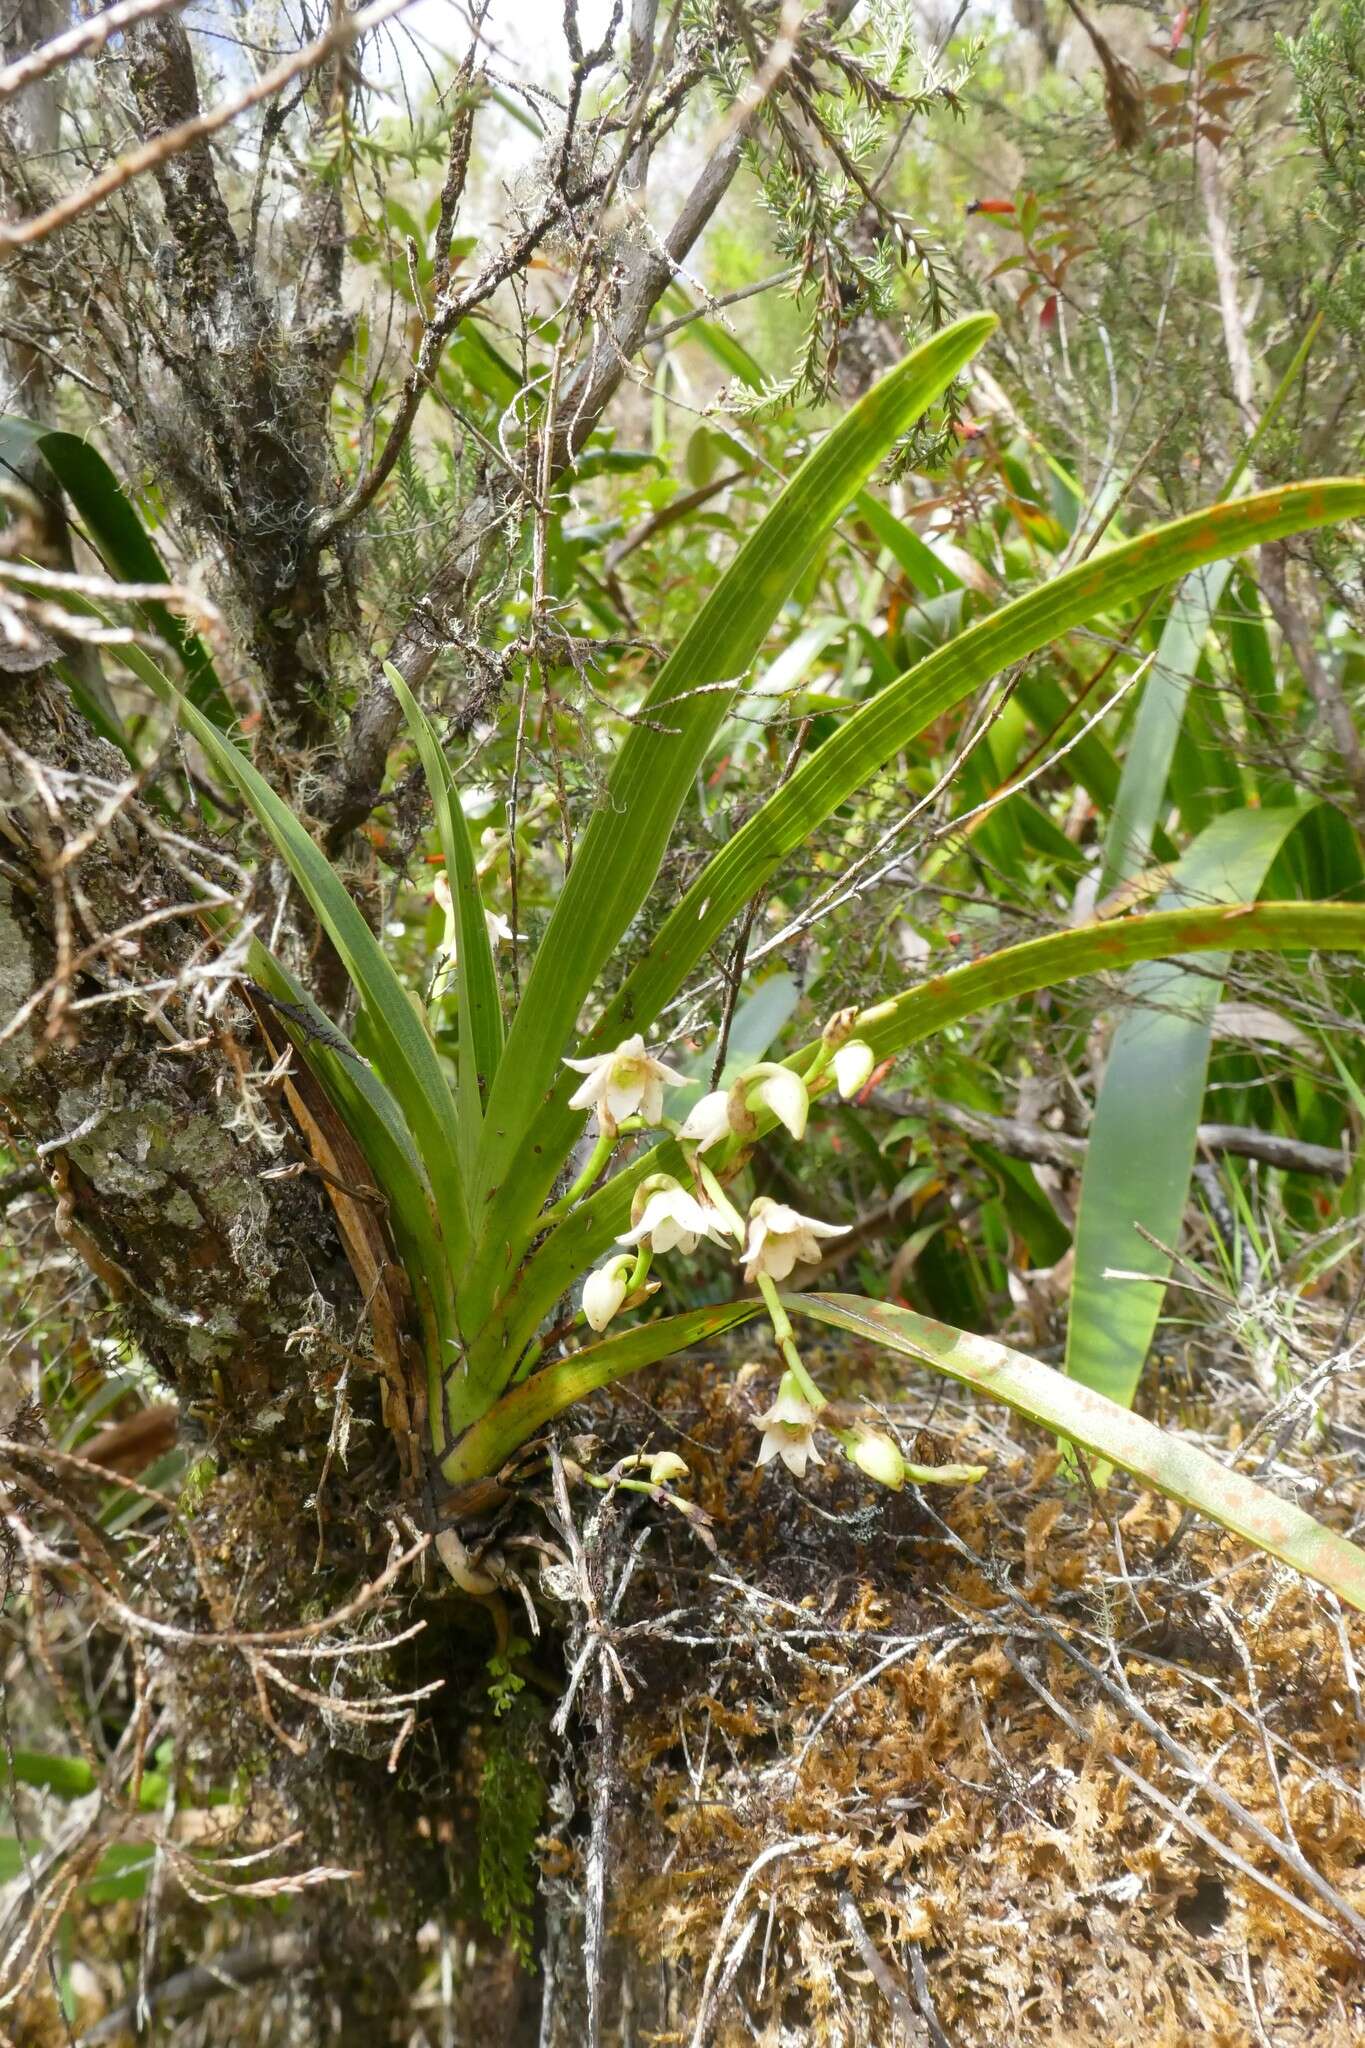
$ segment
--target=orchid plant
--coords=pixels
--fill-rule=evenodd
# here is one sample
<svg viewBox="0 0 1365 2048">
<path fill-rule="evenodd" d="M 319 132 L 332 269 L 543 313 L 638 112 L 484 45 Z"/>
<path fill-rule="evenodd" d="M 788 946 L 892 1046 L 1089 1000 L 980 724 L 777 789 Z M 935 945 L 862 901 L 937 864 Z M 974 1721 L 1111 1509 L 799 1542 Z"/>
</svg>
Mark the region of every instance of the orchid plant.
<svg viewBox="0 0 1365 2048">
<path fill-rule="evenodd" d="M 741 1215 L 734 1189 L 754 1145 L 778 1124 L 799 1141 L 813 1103 L 861 1090 L 874 1067 L 982 1008 L 1082 975 L 1157 959 L 1244 948 L 1365 950 L 1365 909 L 1335 902 L 1201 902 L 1105 919 L 1010 947 L 833 1018 L 816 1040 L 781 1060 L 759 1062 L 670 1119 L 667 1099 L 682 1077 L 648 1037 L 697 964 L 806 838 L 933 723 L 1075 626 L 1131 609 L 1206 564 L 1365 511 L 1365 481 L 1325 480 L 1238 498 L 1102 549 L 972 624 L 849 711 L 695 877 L 607 1001 L 598 993 L 656 879 L 700 765 L 775 620 L 876 467 L 983 344 L 994 321 L 974 314 L 932 336 L 887 375 L 821 440 L 746 541 L 661 669 L 611 763 L 608 788 L 577 850 L 514 1006 L 498 972 L 496 942 L 510 932 L 485 905 L 450 759 L 398 670 L 388 669 L 430 788 L 443 855 L 448 964 L 439 995 L 459 1049 L 447 1062 L 374 933 L 313 839 L 236 743 L 191 700 L 161 681 L 205 755 L 255 812 L 332 941 L 357 991 L 370 1059 L 348 1055 L 293 977 L 253 940 L 250 970 L 275 998 L 319 1028 L 296 1030 L 296 1046 L 361 1146 L 380 1190 L 420 1327 L 427 1451 L 457 1515 L 467 1486 L 498 1472 L 553 1419 L 585 1396 L 689 1345 L 766 1314 L 783 1368 L 778 1395 L 759 1420 L 758 1458 L 800 1477 L 834 1445 L 870 1481 L 895 1487 L 916 1476 L 888 1434 L 866 1422 L 838 1429 L 794 1338 L 793 1317 L 812 1317 L 947 1373 L 1226 1525 L 1365 1607 L 1365 1555 L 1305 1514 L 1062 1372 L 889 1304 L 783 1287 L 845 1227 L 759 1195 Z M 727 1247 L 740 1272 L 733 1301 L 658 1314 L 652 1264 L 706 1244 Z"/>
</svg>

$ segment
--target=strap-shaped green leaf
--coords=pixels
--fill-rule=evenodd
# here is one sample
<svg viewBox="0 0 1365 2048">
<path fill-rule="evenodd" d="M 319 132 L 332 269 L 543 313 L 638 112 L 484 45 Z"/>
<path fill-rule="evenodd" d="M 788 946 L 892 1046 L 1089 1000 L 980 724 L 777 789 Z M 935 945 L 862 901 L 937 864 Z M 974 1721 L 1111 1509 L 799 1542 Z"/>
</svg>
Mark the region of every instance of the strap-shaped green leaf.
<svg viewBox="0 0 1365 2048">
<path fill-rule="evenodd" d="M 992 315 L 973 315 L 936 334 L 877 384 L 810 455 L 717 584 L 659 675 L 616 760 L 605 797 L 585 834 L 535 960 L 489 1103 L 480 1173 L 481 1189 L 497 1198 L 477 1227 L 481 1238 L 496 1248 L 525 1237 L 572 1139 L 573 1123 L 557 1151 L 537 1134 L 543 1169 L 535 1173 L 525 1140 L 556 1085 L 583 1004 L 655 881 L 677 818 L 705 752 L 782 605 L 814 559 L 830 530 L 877 464 L 983 343 L 995 323 Z M 471 1297 L 480 1308 L 491 1296 L 488 1273 L 471 1279 Z"/>
<path fill-rule="evenodd" d="M 1355 1608 L 1365 1611 L 1365 1552 L 1288 1501 L 1219 1462 L 1197 1446 L 1150 1423 L 1056 1371 L 987 1338 L 958 1331 L 895 1305 L 844 1295 L 795 1294 L 784 1298 L 789 1311 L 875 1342 L 973 1388 L 1123 1470 L 1325 1586 Z"/>
<path fill-rule="evenodd" d="M 460 1068 L 457 1102 L 461 1140 L 461 1155 L 467 1176 L 472 1173 L 482 1122 L 483 1104 L 496 1074 L 503 1043 L 503 1019 L 497 975 L 467 827 L 445 754 L 425 712 L 411 693 L 400 671 L 387 660 L 383 665 L 413 736 L 430 790 L 457 921 L 458 943 L 456 968 L 459 1003 Z"/>
<path fill-rule="evenodd" d="M 1353 905 L 1290 902 L 1165 911 L 1116 919 L 1023 942 L 931 978 L 862 1014 L 857 1029 L 879 1059 L 887 1058 L 984 1009 L 1093 973 L 1125 969 L 1137 962 L 1200 952 L 1321 950 L 1365 953 L 1365 908 Z M 496 1346 L 510 1374 L 517 1356 L 557 1297 L 628 1224 L 632 1194 L 641 1179 L 651 1172 L 686 1172 L 680 1148 L 671 1140 L 646 1151 L 558 1224 L 524 1267 L 481 1343 Z M 800 1069 L 808 1066 L 815 1048 L 809 1044 L 784 1064 Z M 758 1112 L 760 1133 L 774 1126 L 770 1112 Z"/>
<path fill-rule="evenodd" d="M 1091 559 L 974 625 L 862 706 L 768 799 L 702 871 L 664 923 L 641 961 L 583 1043 L 588 1054 L 611 1046 L 628 1030 L 646 1029 L 728 924 L 790 854 L 845 800 L 926 728 L 1006 668 L 1071 629 L 1177 579 L 1191 568 L 1277 537 L 1365 514 L 1365 480 L 1318 481 L 1249 497 L 1176 521 Z M 562 1158 L 579 1122 L 566 1105 L 570 1088 L 561 1082 L 539 1118 L 538 1139 L 552 1157 Z"/>
<path fill-rule="evenodd" d="M 762 1301 L 755 1299 L 690 1310 L 649 1322 L 587 1347 L 564 1360 L 546 1366 L 502 1396 L 464 1435 L 443 1463 L 443 1476 L 454 1485 L 497 1471 L 507 1457 L 541 1427 L 588 1394 L 704 1339 L 717 1335 L 763 1312 Z"/>
<path fill-rule="evenodd" d="M 1161 1307 L 1170 1261 L 1151 1240 L 1174 1246 L 1189 1195 L 1224 956 L 1204 955 L 1197 970 L 1166 959 L 1137 965 L 1124 980 L 1124 1011 L 1113 1039 L 1096 1103 L 1082 1179 L 1067 1332 L 1066 1372 L 1127 1408 L 1133 1400 Z M 1253 899 L 1289 835 L 1312 814 L 1309 808 L 1228 811 L 1200 834 L 1174 868 L 1159 903 L 1165 908 Z M 1112 1268 L 1151 1275 L 1149 1282 L 1105 1278 Z"/>
<path fill-rule="evenodd" d="M 450 1258 L 458 1265 L 468 1250 L 470 1232 L 465 1189 L 458 1157 L 455 1105 L 435 1048 L 404 987 L 338 875 L 294 814 L 239 748 L 162 677 L 159 690 L 192 733 L 215 768 L 234 785 L 258 819 L 326 931 L 362 999 L 376 1043 L 381 1074 L 401 1108 L 431 1184 Z"/>
<path fill-rule="evenodd" d="M 929 979 L 861 1016 L 857 1030 L 880 1058 L 899 1052 L 979 1010 L 1085 975 L 1186 953 L 1311 950 L 1365 952 L 1365 907 L 1332 903 L 1264 902 L 1158 911 L 1094 924 L 1023 942 Z M 809 1049 L 789 1064 L 810 1058 Z"/>
<path fill-rule="evenodd" d="M 166 567 L 139 514 L 98 450 L 77 435 L 45 427 L 13 415 L 0 417 L 0 464 L 7 464 L 6 443 L 25 444 L 40 455 L 83 522 L 87 536 L 111 577 L 126 582 L 169 582 Z M 232 726 L 233 713 L 205 644 L 165 605 L 157 601 L 139 601 L 133 608 L 176 653 L 184 670 L 186 695 L 221 727 Z"/>
<path fill-rule="evenodd" d="M 1145 682 L 1105 840 L 1099 888 L 1101 897 L 1142 869 L 1149 860 L 1188 697 L 1205 642 L 1232 570 L 1226 561 L 1205 566 L 1188 577 L 1177 594 L 1161 633 L 1152 667 Z"/>
</svg>

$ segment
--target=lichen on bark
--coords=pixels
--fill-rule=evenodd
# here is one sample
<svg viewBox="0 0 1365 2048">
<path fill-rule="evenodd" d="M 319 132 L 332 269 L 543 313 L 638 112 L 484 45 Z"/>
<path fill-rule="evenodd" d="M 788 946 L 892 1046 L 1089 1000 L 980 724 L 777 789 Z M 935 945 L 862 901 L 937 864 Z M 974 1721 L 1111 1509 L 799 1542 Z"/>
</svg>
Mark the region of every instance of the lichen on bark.
<svg viewBox="0 0 1365 2048">
<path fill-rule="evenodd" d="M 325 1189 L 306 1166 L 306 1155 L 281 1098 L 262 1084 L 265 1060 L 248 1007 L 231 995 L 208 1017 L 195 1012 L 191 993 L 142 998 L 139 989 L 174 984 L 206 947 L 206 931 L 192 911 L 146 922 L 186 901 L 187 879 L 170 862 L 140 796 L 121 802 L 116 817 L 55 880 L 54 864 L 127 779 L 126 763 L 85 726 L 60 681 L 44 676 L 8 682 L 0 711 L 5 756 L 0 764 L 0 999 L 7 1020 L 30 1013 L 0 1044 L 0 1113 L 17 1152 L 40 1157 L 57 1192 L 57 1227 L 99 1275 L 135 1342 L 185 1406 L 201 1405 L 235 1436 L 264 1424 L 284 1442 L 327 1436 L 329 1394 L 348 1353 L 365 1354 L 363 1308 Z M 65 983 L 57 974 L 63 917 L 77 967 Z"/>
</svg>

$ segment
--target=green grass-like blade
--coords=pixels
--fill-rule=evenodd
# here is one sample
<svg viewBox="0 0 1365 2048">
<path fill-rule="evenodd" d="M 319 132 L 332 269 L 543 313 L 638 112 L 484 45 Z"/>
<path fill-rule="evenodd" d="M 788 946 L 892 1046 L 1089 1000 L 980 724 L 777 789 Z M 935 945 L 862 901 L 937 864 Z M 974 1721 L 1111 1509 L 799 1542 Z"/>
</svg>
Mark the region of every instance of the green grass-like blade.
<svg viewBox="0 0 1365 2048">
<path fill-rule="evenodd" d="M 498 980 L 467 827 L 445 754 L 425 712 L 411 693 L 400 671 L 388 661 L 382 664 L 413 735 L 432 798 L 449 883 L 456 908 L 458 939 L 456 971 L 459 997 L 460 1081 L 457 1101 L 465 1174 L 472 1173 L 483 1119 L 483 1104 L 495 1078 L 503 1044 L 503 1018 Z"/>
<path fill-rule="evenodd" d="M 678 816 L 709 743 L 735 698 L 772 622 L 837 520 L 880 460 L 978 349 L 996 323 L 991 315 L 974 315 L 936 334 L 873 388 L 807 459 L 716 586 L 662 670 L 617 757 L 607 793 L 585 834 L 536 958 L 489 1103 L 480 1173 L 480 1188 L 495 1197 L 476 1229 L 499 1264 L 527 1234 L 568 1148 L 578 1120 L 561 1127 L 553 1143 L 537 1128 L 538 1162 L 525 1142 L 558 1081 L 582 1005 L 653 885 Z M 471 1278 L 472 1323 L 491 1299 L 493 1275 L 485 1272 Z"/>
<path fill-rule="evenodd" d="M 1357 1609 L 1365 1612 L 1365 1552 L 1288 1502 L 1184 1440 L 1163 1430 L 1052 1369 L 986 1338 L 957 1331 L 899 1306 L 840 1295 L 795 1294 L 785 1298 L 789 1311 L 870 1340 L 976 1389 L 1197 1512 L 1324 1586 Z"/>
</svg>

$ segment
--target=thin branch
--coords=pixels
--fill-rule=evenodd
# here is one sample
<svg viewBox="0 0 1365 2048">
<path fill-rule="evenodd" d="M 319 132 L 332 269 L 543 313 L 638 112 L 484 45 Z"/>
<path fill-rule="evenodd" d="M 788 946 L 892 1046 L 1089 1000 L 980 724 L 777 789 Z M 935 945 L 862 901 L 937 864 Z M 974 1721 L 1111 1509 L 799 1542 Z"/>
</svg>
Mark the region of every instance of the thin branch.
<svg viewBox="0 0 1365 2048">
<path fill-rule="evenodd" d="M 1085 1160 L 1088 1140 L 1042 1126 L 969 1108 L 959 1103 L 874 1090 L 865 1100 L 877 1110 L 903 1118 L 919 1118 L 953 1128 L 974 1142 L 986 1144 L 1010 1157 L 1067 1171 L 1079 1171 Z M 1278 1169 L 1345 1181 L 1352 1161 L 1344 1151 L 1246 1127 L 1208 1122 L 1198 1127 L 1199 1148 L 1212 1156 L 1242 1156 Z"/>
<path fill-rule="evenodd" d="M 7 99 L 73 58 L 93 54 L 104 47 L 111 36 L 138 22 L 159 14 L 179 10 L 187 0 L 123 0 L 120 4 L 105 9 L 74 28 L 49 40 L 0 70 L 0 100 Z"/>
<path fill-rule="evenodd" d="M 176 157 L 235 121 L 242 113 L 279 92 L 295 78 L 356 42 L 369 30 L 403 10 L 411 0 L 375 0 L 373 5 L 342 21 L 262 75 L 234 99 L 154 137 L 39 215 L 12 225 L 0 225 L 0 251 L 33 244 L 70 223 L 133 181 L 137 176 Z"/>
<path fill-rule="evenodd" d="M 559 410 L 571 426 L 556 436 L 550 475 L 553 482 L 569 468 L 619 387 L 629 363 L 643 341 L 651 313 L 714 214 L 739 169 L 746 129 L 736 130 L 712 152 L 662 242 L 651 231 L 620 285 L 616 316 L 608 332 L 567 381 Z M 501 479 L 497 488 L 481 490 L 454 532 L 428 588 L 396 636 L 388 655 L 416 691 L 453 635 L 444 622 L 460 612 L 478 582 L 494 540 L 516 500 L 509 484 Z M 326 846 L 334 853 L 377 801 L 389 749 L 399 724 L 398 702 L 380 670 L 361 696 L 353 712 L 344 759 L 312 808 L 327 825 Z M 837 26 L 851 11 L 853 0 L 834 0 L 821 20 L 824 27 Z"/>
</svg>

